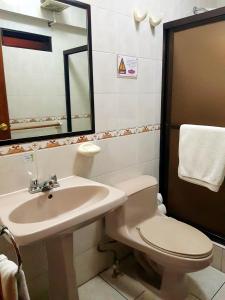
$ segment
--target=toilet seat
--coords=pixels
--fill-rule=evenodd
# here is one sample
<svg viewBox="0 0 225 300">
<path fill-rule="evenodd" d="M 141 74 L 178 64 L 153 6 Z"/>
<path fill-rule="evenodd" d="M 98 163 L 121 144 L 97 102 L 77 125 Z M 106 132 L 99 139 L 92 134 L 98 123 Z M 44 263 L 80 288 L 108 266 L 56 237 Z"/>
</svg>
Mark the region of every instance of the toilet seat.
<svg viewBox="0 0 225 300">
<path fill-rule="evenodd" d="M 155 216 L 143 222 L 137 229 L 138 229 L 141 239 L 152 247 L 157 249 L 163 252 L 182 257 L 187 258 L 193 258 L 197 259 L 204 258 L 208 256 L 212 253 L 212 244 L 208 237 L 198 230 L 193 227 L 182 222 L 176 220 L 172 218 L 163 216 Z"/>
</svg>

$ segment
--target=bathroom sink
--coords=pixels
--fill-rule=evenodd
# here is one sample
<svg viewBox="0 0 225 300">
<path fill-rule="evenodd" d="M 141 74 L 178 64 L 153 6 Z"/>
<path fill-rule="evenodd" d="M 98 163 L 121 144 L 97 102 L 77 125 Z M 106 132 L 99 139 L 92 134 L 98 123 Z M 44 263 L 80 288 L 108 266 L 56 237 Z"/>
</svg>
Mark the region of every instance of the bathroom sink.
<svg viewBox="0 0 225 300">
<path fill-rule="evenodd" d="M 112 187 L 105 185 L 83 178 L 76 176 L 72 176 L 59 181 L 60 187 L 56 188 L 49 192 L 33 194 L 30 194 L 27 189 L 5 195 L 0 196 L 1 207 L 0 214 L 0 223 L 6 225 L 11 231 L 19 245 L 25 245 L 35 241 L 48 238 L 64 232 L 73 231 L 85 224 L 92 221 L 96 218 L 121 205 L 126 201 L 125 193 Z"/>
<path fill-rule="evenodd" d="M 60 190 L 40 195 L 33 199 L 22 204 L 12 211 L 8 218 L 13 222 L 21 224 L 29 223 L 33 223 L 40 222 L 52 219 L 69 212 L 75 210 L 81 210 L 88 206 L 104 199 L 108 195 L 109 191 L 106 187 L 100 186 L 80 186 Z"/>
</svg>

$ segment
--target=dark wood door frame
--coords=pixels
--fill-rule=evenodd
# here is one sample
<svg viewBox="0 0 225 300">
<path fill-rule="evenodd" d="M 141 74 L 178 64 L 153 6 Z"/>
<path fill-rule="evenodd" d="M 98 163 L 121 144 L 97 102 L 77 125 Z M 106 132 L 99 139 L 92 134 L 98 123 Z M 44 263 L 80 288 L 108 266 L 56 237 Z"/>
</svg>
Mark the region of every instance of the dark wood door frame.
<svg viewBox="0 0 225 300">
<path fill-rule="evenodd" d="M 8 106 L 6 88 L 5 77 L 4 68 L 3 57 L 2 40 L 0 35 L 0 126 L 3 122 L 4 123 L 8 126 L 8 129 L 4 131 L 0 130 L 0 140 L 7 140 L 11 138 L 10 130 L 9 117 Z M 0 30 L 0 34 L 1 36 L 1 32 Z"/>
<path fill-rule="evenodd" d="M 172 59 L 173 51 L 173 37 L 175 32 L 211 23 L 220 21 L 225 19 L 225 7 L 217 9 L 208 12 L 169 22 L 164 24 L 163 60 L 162 85 L 162 98 L 161 102 L 162 106 L 161 113 L 161 127 L 160 150 L 160 191 L 164 198 L 166 206 L 168 202 L 168 182 L 169 160 L 169 152 L 170 130 L 171 126 L 173 128 L 179 129 L 181 124 L 171 124 L 170 114 L 171 108 L 172 79 L 172 69 L 173 63 Z M 218 236 L 218 235 L 192 223 L 187 220 L 181 220 L 197 227 L 204 232 L 211 238 L 216 241 L 225 245 L 225 236 Z"/>
</svg>

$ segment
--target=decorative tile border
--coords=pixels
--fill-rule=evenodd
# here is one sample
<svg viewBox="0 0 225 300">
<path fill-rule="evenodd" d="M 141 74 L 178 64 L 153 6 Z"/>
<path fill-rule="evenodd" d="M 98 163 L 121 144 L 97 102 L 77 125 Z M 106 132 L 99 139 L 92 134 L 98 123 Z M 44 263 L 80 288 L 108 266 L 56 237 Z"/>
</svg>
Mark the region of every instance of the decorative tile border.
<svg viewBox="0 0 225 300">
<path fill-rule="evenodd" d="M 15 124 L 39 122 L 54 121 L 60 121 L 67 120 L 67 116 L 65 115 L 61 115 L 59 116 L 46 116 L 34 118 L 30 117 L 31 118 L 14 118 L 10 119 L 10 124 Z M 73 119 L 90 118 L 91 116 L 90 114 L 86 113 L 84 114 L 75 114 L 70 117 Z"/>
<path fill-rule="evenodd" d="M 0 157 L 15 154 L 21 153 L 38 150 L 55 148 L 63 146 L 77 144 L 90 141 L 101 140 L 109 139 L 117 137 L 122 137 L 130 135 L 157 131 L 160 130 L 160 125 L 156 124 L 157 125 L 146 125 L 138 127 L 133 128 L 129 128 L 118 130 L 107 131 L 93 134 L 92 135 L 88 135 L 72 137 L 68 137 L 63 139 L 59 139 L 43 141 L 26 144 L 7 146 L 0 147 Z"/>
</svg>

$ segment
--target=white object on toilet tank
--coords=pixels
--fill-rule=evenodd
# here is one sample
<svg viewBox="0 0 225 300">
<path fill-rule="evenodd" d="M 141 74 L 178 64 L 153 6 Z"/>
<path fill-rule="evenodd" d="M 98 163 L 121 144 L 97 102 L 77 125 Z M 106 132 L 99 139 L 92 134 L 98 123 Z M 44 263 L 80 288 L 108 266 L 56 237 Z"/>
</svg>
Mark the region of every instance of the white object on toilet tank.
<svg viewBox="0 0 225 300">
<path fill-rule="evenodd" d="M 161 213 L 165 215 L 166 215 L 167 212 L 166 207 L 163 203 L 163 198 L 161 193 L 158 193 L 157 196 L 158 208 Z"/>
<path fill-rule="evenodd" d="M 163 198 L 161 193 L 157 193 L 157 197 L 158 205 L 163 204 Z"/>
<path fill-rule="evenodd" d="M 166 208 L 164 204 L 160 204 L 159 206 L 158 204 L 158 209 L 162 215 L 163 214 L 166 215 L 167 213 L 167 212 Z"/>
</svg>

